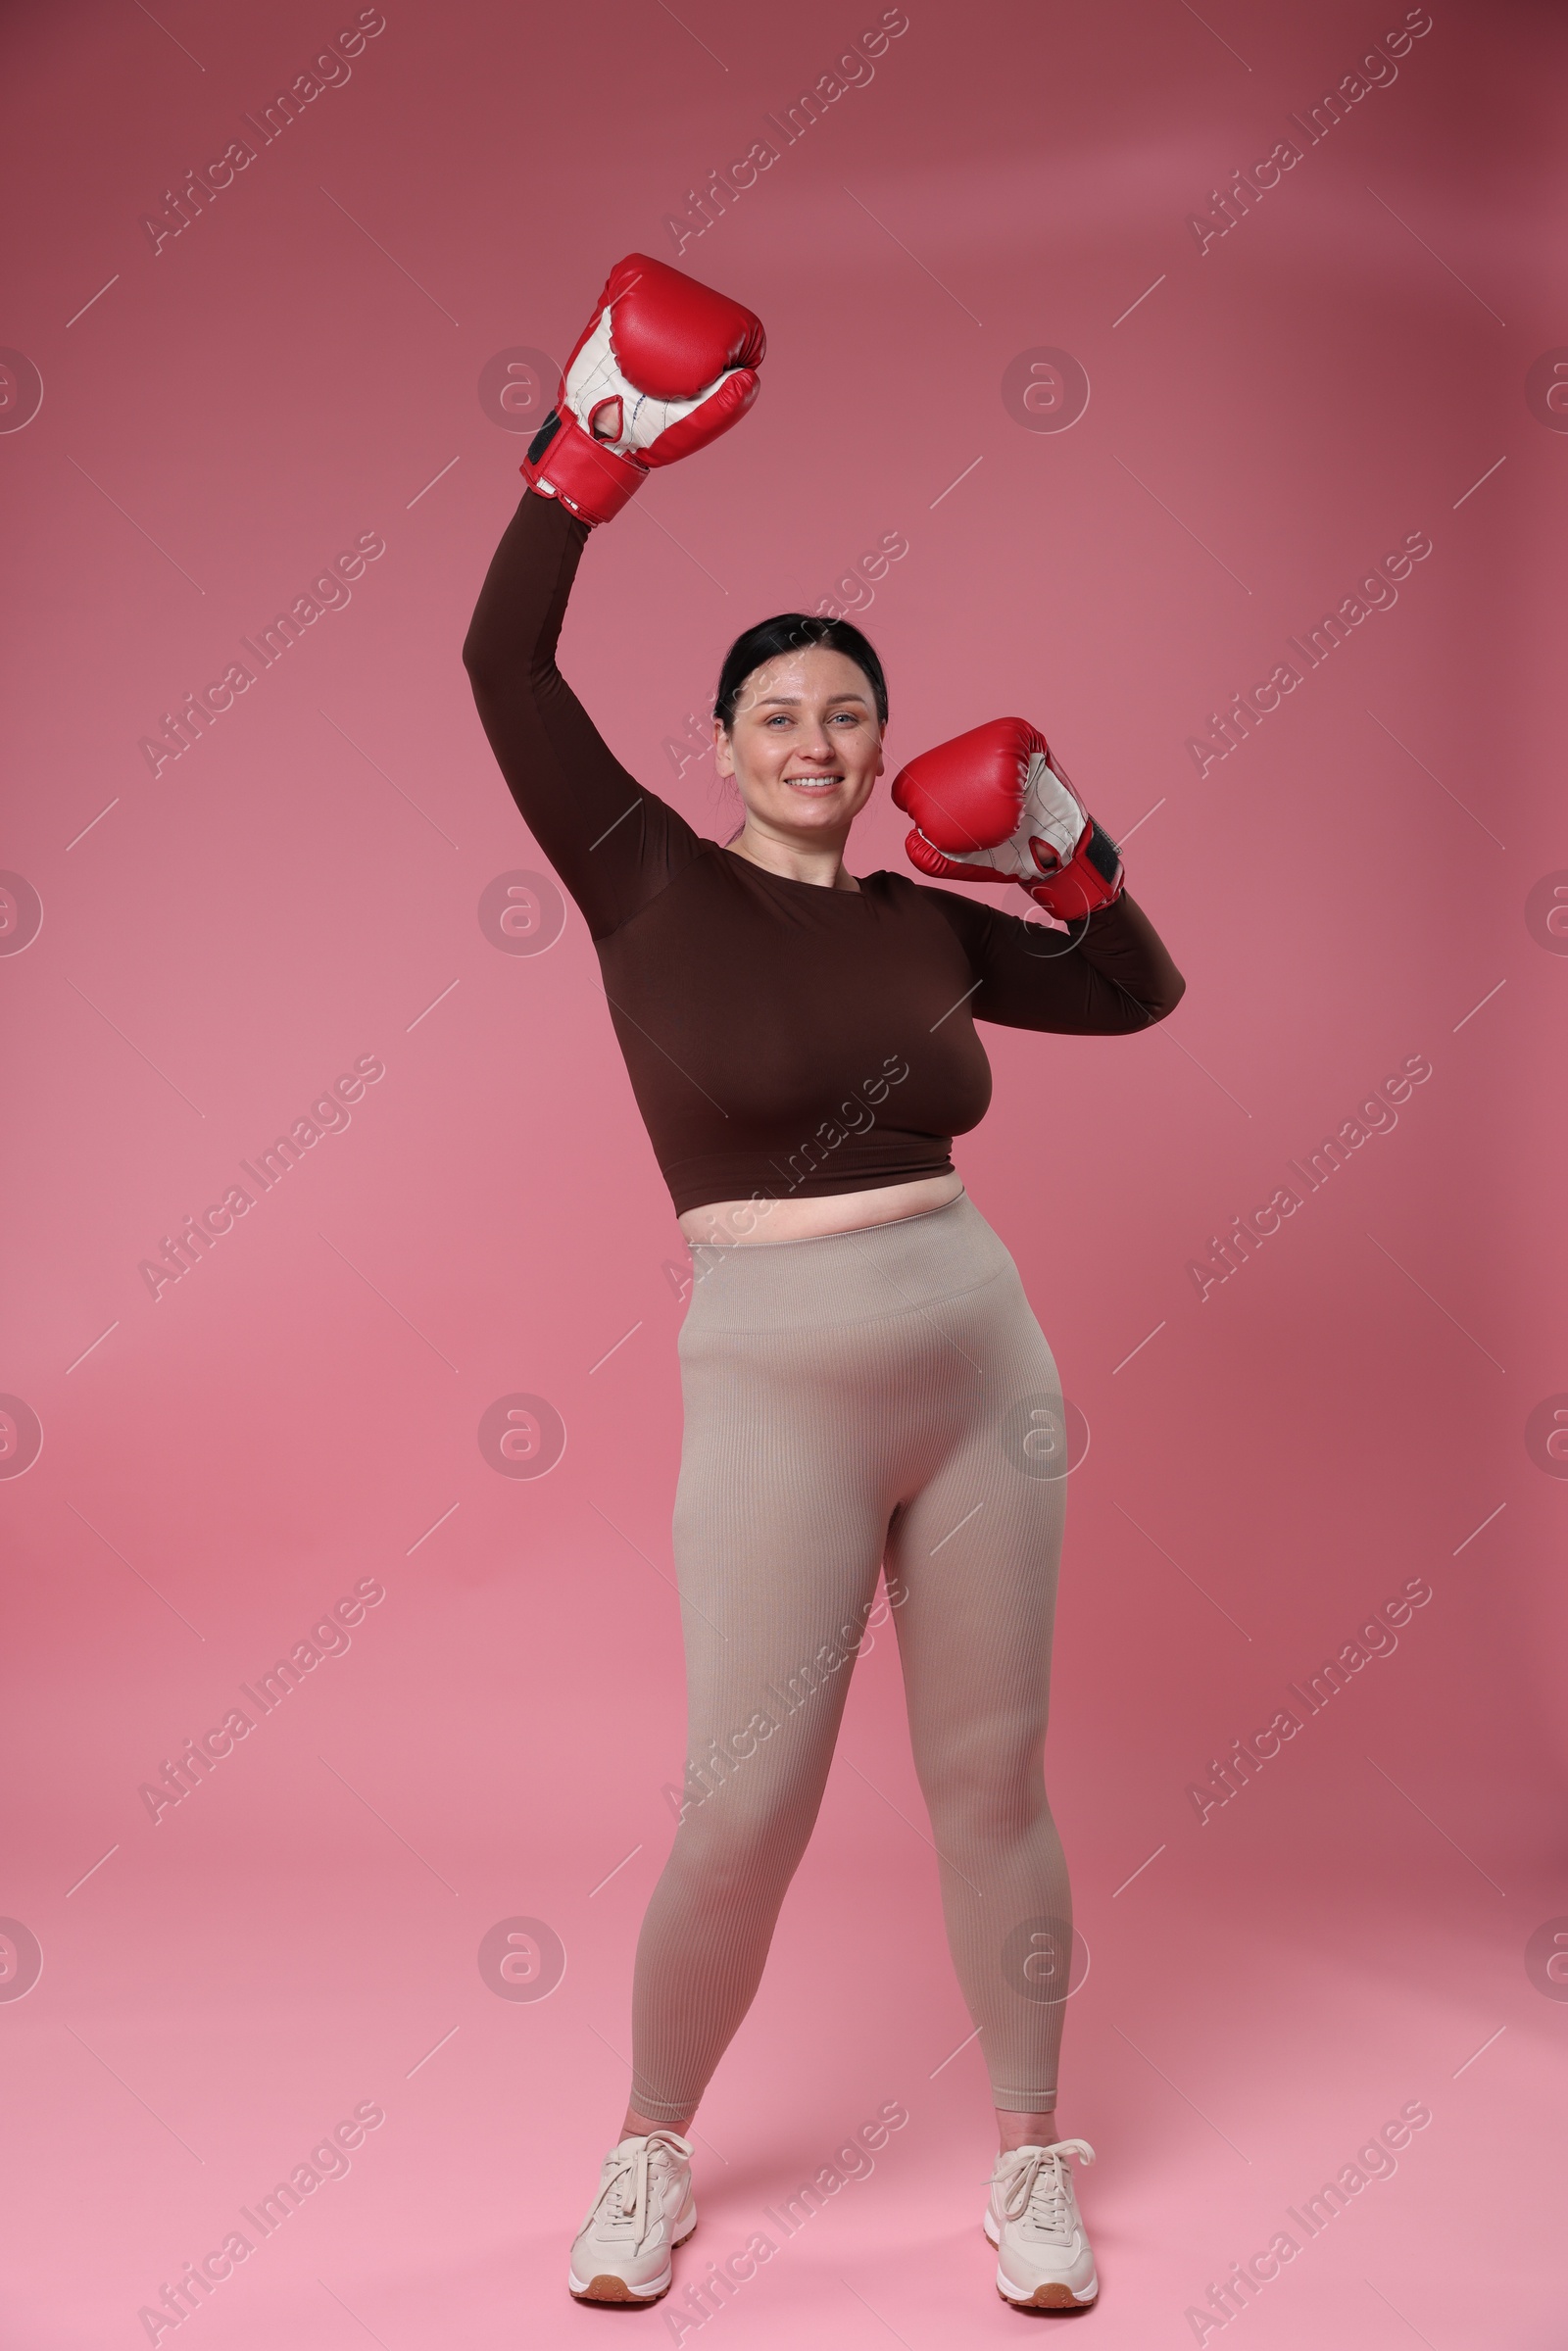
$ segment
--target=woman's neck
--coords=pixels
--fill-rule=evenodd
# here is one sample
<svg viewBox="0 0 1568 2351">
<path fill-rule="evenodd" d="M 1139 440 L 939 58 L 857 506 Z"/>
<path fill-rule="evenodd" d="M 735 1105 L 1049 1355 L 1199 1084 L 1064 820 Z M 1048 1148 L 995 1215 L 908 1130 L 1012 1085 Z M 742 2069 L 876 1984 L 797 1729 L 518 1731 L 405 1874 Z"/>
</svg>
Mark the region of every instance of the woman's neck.
<svg viewBox="0 0 1568 2351">
<path fill-rule="evenodd" d="M 829 888 L 858 892 L 859 883 L 843 865 L 843 842 L 806 846 L 761 833 L 748 823 L 737 838 L 727 845 L 729 852 L 784 878 Z"/>
</svg>

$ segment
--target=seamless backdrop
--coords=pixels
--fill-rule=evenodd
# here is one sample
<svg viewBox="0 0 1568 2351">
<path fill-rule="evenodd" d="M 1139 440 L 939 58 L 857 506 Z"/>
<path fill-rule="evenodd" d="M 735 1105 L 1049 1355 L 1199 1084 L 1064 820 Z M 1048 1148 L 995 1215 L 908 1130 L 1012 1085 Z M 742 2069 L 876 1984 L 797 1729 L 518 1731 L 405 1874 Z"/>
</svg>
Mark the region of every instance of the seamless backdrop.
<svg viewBox="0 0 1568 2351">
<path fill-rule="evenodd" d="M 1562 1547 L 1568 1454 L 1560 1188 L 1568 862 L 1559 775 L 1568 324 L 1561 294 L 1564 24 L 1524 0 L 995 4 L 606 0 L 593 10 L 69 0 L 8 20 L 0 464 L 10 519 L 0 939 L 9 1121 L 0 1438 L 10 1675 L 0 2018 L 7 2058 L 5 2340 L 21 2351 L 579 2342 L 606 2321 L 566 2300 L 564 2260 L 625 2099 L 631 1949 L 670 1836 L 685 1726 L 669 1540 L 687 1260 L 617 1057 L 589 943 L 493 769 L 458 654 L 530 430 L 610 264 L 644 250 L 754 306 L 770 344 L 752 416 L 593 538 L 564 640 L 563 665 L 628 767 L 720 839 L 736 821 L 702 741 L 719 655 L 760 613 L 831 600 L 872 633 L 892 681 L 891 761 L 1007 710 L 1047 728 L 1190 982 L 1167 1025 L 1112 1042 L 987 1031 L 997 1101 L 957 1164 L 1018 1265 L 1064 1374 L 1071 1487 L 1048 1780 L 1070 1852 L 1080 1926 L 1060 2116 L 1100 2151 L 1082 2192 L 1104 2265 L 1096 2339 L 1109 2346 L 1555 2343 L 1568 1912 L 1560 1850 Z M 628 2321 L 659 2341 L 937 2346 L 1009 2333 L 978 2225 L 992 2146 L 984 2075 L 949 1964 L 890 1632 L 872 1628 L 816 1838 L 789 1898 L 762 1991 L 699 2118 L 701 2228 L 662 2309 Z M 854 836 L 852 865 L 903 867 L 902 824 L 882 792 Z M 869 2157 L 852 2135 L 890 2109 L 906 2117 Z"/>
</svg>

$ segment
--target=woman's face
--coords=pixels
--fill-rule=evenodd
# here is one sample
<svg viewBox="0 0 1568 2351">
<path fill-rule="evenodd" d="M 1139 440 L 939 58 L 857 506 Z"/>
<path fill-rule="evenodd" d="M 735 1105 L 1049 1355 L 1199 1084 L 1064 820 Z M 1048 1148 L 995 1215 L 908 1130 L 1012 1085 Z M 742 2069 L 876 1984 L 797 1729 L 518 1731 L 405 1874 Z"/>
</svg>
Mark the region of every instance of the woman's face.
<svg viewBox="0 0 1568 2351">
<path fill-rule="evenodd" d="M 719 775 L 734 777 L 749 816 L 768 832 L 798 841 L 843 838 L 856 814 L 864 807 L 883 768 L 882 736 L 870 680 L 850 657 L 825 646 L 812 646 L 775 657 L 753 672 L 743 686 L 730 730 L 715 721 L 715 762 Z"/>
</svg>

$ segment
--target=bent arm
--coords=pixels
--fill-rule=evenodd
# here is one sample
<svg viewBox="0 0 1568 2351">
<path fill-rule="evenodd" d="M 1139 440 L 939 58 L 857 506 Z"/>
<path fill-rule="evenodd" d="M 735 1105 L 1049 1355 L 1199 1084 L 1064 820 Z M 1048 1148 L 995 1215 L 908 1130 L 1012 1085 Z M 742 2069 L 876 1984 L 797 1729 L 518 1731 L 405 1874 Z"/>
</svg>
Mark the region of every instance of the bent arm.
<svg viewBox="0 0 1568 2351">
<path fill-rule="evenodd" d="M 556 665 L 556 644 L 589 527 L 556 500 L 526 492 L 489 566 L 463 650 L 479 715 L 513 799 L 598 940 L 644 907 L 700 850 L 699 836 L 669 805 L 643 789 L 612 754 Z"/>
<path fill-rule="evenodd" d="M 1187 985 L 1147 914 L 1124 893 L 1064 934 L 944 890 L 931 891 L 960 938 L 979 985 L 970 1003 L 971 1016 L 1010 1027 L 1080 1034 L 1122 1034 L 1142 1029 L 1168 1016 Z"/>
</svg>

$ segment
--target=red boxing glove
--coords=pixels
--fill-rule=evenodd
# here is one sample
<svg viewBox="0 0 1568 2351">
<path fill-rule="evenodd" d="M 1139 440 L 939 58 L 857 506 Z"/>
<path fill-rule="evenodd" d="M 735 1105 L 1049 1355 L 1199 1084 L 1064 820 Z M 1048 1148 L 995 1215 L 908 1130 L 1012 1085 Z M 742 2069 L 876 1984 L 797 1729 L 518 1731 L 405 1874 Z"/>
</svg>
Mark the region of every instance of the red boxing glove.
<svg viewBox="0 0 1568 2351">
<path fill-rule="evenodd" d="M 1064 924 L 1115 900 L 1122 892 L 1123 874 L 1118 849 L 1078 801 L 1042 734 L 1023 719 L 1005 716 L 987 723 L 919 756 L 902 769 L 891 788 L 895 804 L 915 820 L 906 846 L 910 861 L 931 878 L 1018 883 L 1049 914 Z"/>
<path fill-rule="evenodd" d="M 555 497 L 591 525 L 611 519 L 643 483 L 650 468 L 674 462 L 710 442 L 739 420 L 756 397 L 766 339 L 760 321 L 747 309 L 662 262 L 632 253 L 612 269 L 592 318 L 568 359 L 555 408 L 531 442 L 520 471 L 537 494 Z"/>
</svg>

